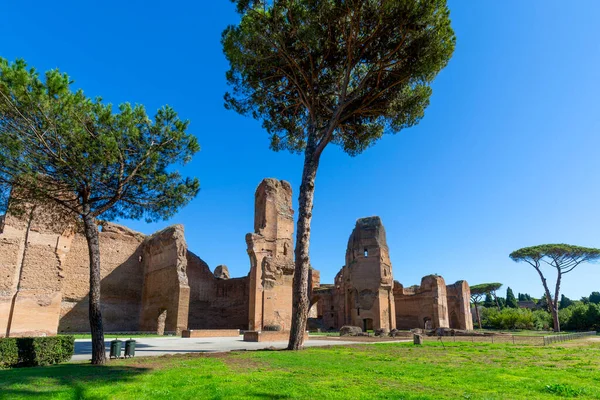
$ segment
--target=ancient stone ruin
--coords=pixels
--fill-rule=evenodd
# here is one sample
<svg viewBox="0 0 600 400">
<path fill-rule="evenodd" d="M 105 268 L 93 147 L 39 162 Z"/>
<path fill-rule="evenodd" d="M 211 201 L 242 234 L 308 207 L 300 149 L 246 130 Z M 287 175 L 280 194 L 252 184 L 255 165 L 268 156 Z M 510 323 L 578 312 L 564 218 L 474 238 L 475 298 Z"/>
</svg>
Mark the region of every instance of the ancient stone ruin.
<svg viewBox="0 0 600 400">
<path fill-rule="evenodd" d="M 257 338 L 266 332 L 279 339 L 285 338 L 291 324 L 292 302 L 292 284 L 294 271 L 292 190 L 288 182 L 265 178 L 256 189 L 254 232 L 245 235 L 251 270 L 247 277 L 231 278 L 227 266 L 220 265 L 212 272 L 203 260 L 188 249 L 182 225 L 175 225 L 147 237 L 120 225 L 102 222 L 100 234 L 102 310 L 105 330 L 109 332 L 130 332 L 137 331 L 180 334 L 187 330 L 186 336 L 236 335 L 239 330 L 249 330 L 248 337 Z M 0 336 L 51 335 L 61 332 L 89 332 L 88 312 L 89 268 L 87 243 L 75 220 L 44 205 L 29 208 L 24 214 L 16 215 L 10 212 L 0 218 Z M 324 329 L 338 329 L 344 325 L 358 326 L 365 330 L 382 330 L 444 327 L 472 330 L 469 286 L 464 280 L 448 286 L 440 276 L 424 277 L 420 286 L 405 288 L 394 280 L 384 227 L 379 217 L 358 219 L 348 242 L 344 266 L 336 276 L 333 285 L 320 284 L 320 273 L 314 269 L 310 270 L 311 298 L 310 325 Z"/>
<path fill-rule="evenodd" d="M 294 221 L 291 200 L 292 190 L 288 182 L 271 179 L 264 179 L 256 190 L 254 232 L 246 235 L 246 240 L 250 262 L 249 284 L 250 288 L 249 309 L 249 330 L 260 331 L 267 327 L 272 330 L 289 330 L 291 323 L 292 286 L 294 269 L 294 263 L 292 250 Z"/>
<path fill-rule="evenodd" d="M 336 276 L 334 286 L 325 286 L 313 290 L 313 302 L 317 303 L 317 318 L 322 318 L 323 326 L 332 329 L 338 329 L 344 325 L 358 326 L 365 330 L 383 329 L 388 331 L 396 327 L 396 319 L 393 288 L 392 270 L 386 238 L 385 230 L 379 217 L 359 219 L 349 239 L 346 254 L 346 264 Z"/>
<path fill-rule="evenodd" d="M 346 325 L 357 326 L 364 330 L 421 329 L 449 328 L 473 330 L 470 308 L 470 293 L 468 284 L 463 280 L 447 287 L 442 277 L 431 275 L 423 278 L 420 286 L 405 289 L 398 281 L 394 281 L 384 227 L 379 217 L 359 218 L 349 239 L 346 254 L 346 264 L 336 276 L 334 285 L 323 285 L 313 290 L 312 302 L 317 307 L 317 318 L 310 321 L 312 326 L 327 330 L 337 330 Z"/>
</svg>

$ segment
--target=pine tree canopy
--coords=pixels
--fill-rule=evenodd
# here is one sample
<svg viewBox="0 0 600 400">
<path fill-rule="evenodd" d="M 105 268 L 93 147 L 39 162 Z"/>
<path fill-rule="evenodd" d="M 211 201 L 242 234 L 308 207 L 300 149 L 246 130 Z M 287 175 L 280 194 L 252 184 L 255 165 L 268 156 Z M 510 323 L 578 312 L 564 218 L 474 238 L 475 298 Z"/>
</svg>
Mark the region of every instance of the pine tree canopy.
<svg viewBox="0 0 600 400">
<path fill-rule="evenodd" d="M 199 149 L 196 138 L 187 132 L 188 121 L 182 120 L 169 105 L 159 109 L 154 119 L 149 118 L 143 106 L 124 103 L 114 109 L 99 98 L 90 99 L 80 90 L 71 90 L 72 80 L 68 75 L 57 70 L 48 71 L 42 80 L 35 69 L 29 68 L 23 59 L 12 63 L 0 58 L 0 186 L 5 196 L 9 187 L 27 195 L 27 201 L 36 196 L 42 201 L 53 201 L 72 213 L 105 219 L 125 218 L 154 220 L 168 218 L 197 194 L 199 187 L 198 179 L 183 178 L 172 166 L 187 163 Z M 14 198 L 11 207 L 18 206 Z"/>
<path fill-rule="evenodd" d="M 484 295 L 492 292 L 498 290 L 503 284 L 501 283 L 496 282 L 492 283 L 486 283 L 470 286 L 470 290 L 472 295 L 475 294 L 479 294 Z"/>
<path fill-rule="evenodd" d="M 571 271 L 576 267 L 583 262 L 592 262 L 600 259 L 600 249 L 584 247 L 566 244 L 545 244 L 531 247 L 522 248 L 511 253 L 509 256 L 513 261 L 518 262 L 524 261 L 534 266 L 542 261 L 556 268 L 560 269 L 561 275 Z"/>
<path fill-rule="evenodd" d="M 227 74 L 227 79 L 233 90 L 225 96 L 226 107 L 259 120 L 270 136 L 272 149 L 299 152 L 305 149 L 310 135 L 315 135 L 319 153 L 329 143 L 336 143 L 351 155 L 359 154 L 387 132 L 396 132 L 416 124 L 423 116 L 431 95 L 430 85 L 437 74 L 448 62 L 454 50 L 455 40 L 445 0 L 412 1 L 314 0 L 283 0 L 266 1 L 236 0 L 242 21 L 236 26 L 230 26 L 222 34 L 223 49 L 231 67 Z"/>
</svg>

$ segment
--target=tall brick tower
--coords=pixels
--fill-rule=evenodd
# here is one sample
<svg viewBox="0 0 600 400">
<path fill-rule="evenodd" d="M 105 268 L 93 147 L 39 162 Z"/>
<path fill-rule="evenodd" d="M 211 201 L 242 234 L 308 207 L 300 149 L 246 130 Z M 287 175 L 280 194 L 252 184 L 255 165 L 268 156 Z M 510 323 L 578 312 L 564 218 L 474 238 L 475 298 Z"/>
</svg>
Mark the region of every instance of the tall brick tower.
<svg viewBox="0 0 600 400">
<path fill-rule="evenodd" d="M 262 330 L 266 327 L 277 327 L 281 330 L 289 330 L 291 325 L 292 303 L 292 288 L 294 268 L 293 247 L 292 235 L 294 223 L 292 205 L 292 192 L 290 183 L 270 178 L 263 180 L 257 188 L 255 196 L 255 212 L 254 233 L 246 234 L 247 250 L 250 258 L 251 268 L 250 273 L 249 330 Z"/>
<path fill-rule="evenodd" d="M 393 294 L 393 283 L 392 270 L 386 238 L 385 230 L 380 218 L 375 216 L 357 220 L 356 225 L 349 239 L 346 254 L 346 264 L 343 270 L 343 277 L 345 297 L 345 324 L 360 326 L 363 330 L 378 329 L 390 330 L 396 327 L 395 318 L 395 306 Z"/>
</svg>

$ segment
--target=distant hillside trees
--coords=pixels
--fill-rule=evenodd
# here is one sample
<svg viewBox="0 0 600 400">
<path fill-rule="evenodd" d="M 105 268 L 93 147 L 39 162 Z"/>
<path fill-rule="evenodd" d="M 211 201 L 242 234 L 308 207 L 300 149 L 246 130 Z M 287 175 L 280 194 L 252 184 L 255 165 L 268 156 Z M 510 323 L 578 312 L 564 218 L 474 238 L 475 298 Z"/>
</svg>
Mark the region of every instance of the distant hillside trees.
<svg viewBox="0 0 600 400">
<path fill-rule="evenodd" d="M 518 303 L 511 288 L 509 287 L 507 287 L 506 300 L 506 306 L 510 308 L 518 308 Z"/>
<path fill-rule="evenodd" d="M 548 330 L 553 328 L 553 317 L 545 295 L 543 295 L 538 301 L 527 294 L 518 293 L 520 301 L 536 304 L 533 308 L 513 308 L 504 306 L 505 300 L 502 296 L 497 298 L 500 310 L 496 305 L 492 295 L 485 293 L 485 300 L 481 301 L 482 296 L 476 296 L 479 298 L 477 310 L 473 314 L 477 323 L 481 322 L 482 328 L 507 330 L 522 329 Z M 588 296 L 584 297 L 580 300 L 572 300 L 563 294 L 560 299 L 558 316 L 561 329 L 572 331 L 581 331 L 600 330 L 600 304 L 596 304 L 589 301 L 590 296 L 595 299 L 594 293 L 599 292 L 593 292 Z M 476 287 L 476 292 L 482 291 Z"/>
<path fill-rule="evenodd" d="M 548 312 L 551 312 L 551 307 L 549 302 L 548 301 L 547 297 L 543 294 L 539 299 L 536 304 L 537 306 L 537 308 L 544 310 Z"/>
<path fill-rule="evenodd" d="M 518 301 L 532 301 L 532 299 L 530 295 L 525 293 L 526 294 L 518 293 Z"/>
<path fill-rule="evenodd" d="M 502 285 L 501 283 L 494 282 L 496 283 L 486 283 L 475 285 L 470 286 L 471 300 L 474 305 L 476 315 L 478 324 L 480 329 L 482 328 L 481 318 L 479 312 L 479 305 L 484 297 L 490 295 L 490 296 L 498 290 Z"/>
<path fill-rule="evenodd" d="M 493 299 L 491 293 L 486 293 L 484 303 L 483 301 L 483 306 L 487 308 L 496 306 L 496 304 Z"/>
<path fill-rule="evenodd" d="M 563 294 L 562 296 L 561 294 L 561 301 L 560 299 L 559 309 L 563 309 L 573 305 L 573 301 L 567 297 Z"/>
</svg>

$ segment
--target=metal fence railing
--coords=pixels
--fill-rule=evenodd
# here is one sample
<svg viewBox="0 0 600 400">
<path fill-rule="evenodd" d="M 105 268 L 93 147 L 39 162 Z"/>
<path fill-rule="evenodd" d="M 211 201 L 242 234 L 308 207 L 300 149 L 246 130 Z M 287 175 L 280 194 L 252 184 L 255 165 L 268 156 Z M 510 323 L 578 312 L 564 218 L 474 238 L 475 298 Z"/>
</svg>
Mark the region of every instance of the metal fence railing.
<svg viewBox="0 0 600 400">
<path fill-rule="evenodd" d="M 548 345 L 553 343 L 560 342 L 577 339 L 589 336 L 594 336 L 598 333 L 595 331 L 590 331 L 586 332 L 581 332 L 566 334 L 548 336 L 544 336 L 544 345 Z"/>
<path fill-rule="evenodd" d="M 581 338 L 589 336 L 594 336 L 598 333 L 595 331 L 591 331 L 589 332 L 583 332 L 564 334 L 559 334 L 546 336 L 498 334 L 474 335 L 443 336 L 441 337 L 433 335 L 431 336 L 423 336 L 424 340 L 429 341 L 458 342 L 489 343 L 492 344 L 498 343 L 521 344 L 544 346 L 554 343 L 567 341 Z"/>
</svg>

